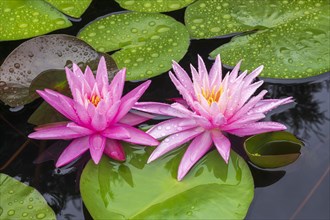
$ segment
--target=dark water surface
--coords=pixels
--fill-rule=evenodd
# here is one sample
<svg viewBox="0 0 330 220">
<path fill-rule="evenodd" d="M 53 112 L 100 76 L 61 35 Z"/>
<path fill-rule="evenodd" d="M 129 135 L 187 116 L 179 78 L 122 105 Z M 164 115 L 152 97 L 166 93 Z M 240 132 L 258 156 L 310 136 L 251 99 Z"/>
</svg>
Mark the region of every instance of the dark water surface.
<svg viewBox="0 0 330 220">
<path fill-rule="evenodd" d="M 246 219 L 330 219 L 329 208 L 329 141 L 330 132 L 329 119 L 329 97 L 330 81 L 329 73 L 316 78 L 311 82 L 297 83 L 287 82 L 283 84 L 266 82 L 264 86 L 269 92 L 268 97 L 277 98 L 293 96 L 297 104 L 278 109 L 270 114 L 268 119 L 280 122 L 286 125 L 289 131 L 298 136 L 306 144 L 303 148 L 301 157 L 294 163 L 286 167 L 273 170 L 261 170 L 251 166 L 251 170 L 255 181 L 255 196 Z M 0 102 L 0 171 L 36 188 L 40 191 L 56 213 L 58 219 L 89 219 L 88 213 L 83 207 L 79 191 L 76 183 L 77 169 L 69 168 L 55 169 L 52 161 L 36 164 L 32 162 L 54 141 L 40 141 L 28 140 L 27 136 L 32 130 L 33 126 L 25 122 L 42 101 L 37 100 L 16 112 L 11 111 Z M 122 10 L 114 1 L 98 1 L 94 0 L 80 21 L 76 21 L 72 27 L 54 32 L 76 35 L 81 28 L 91 21 L 100 16 Z M 211 40 L 192 40 L 188 52 L 180 63 L 187 71 L 190 63 L 196 66 L 198 53 L 205 59 L 211 51 L 220 45 L 230 40 L 228 39 L 213 39 Z M 167 98 L 179 96 L 167 74 L 156 77 L 142 99 L 150 101 L 163 101 Z M 0 64 L 11 51 L 23 41 L 0 42 Z M 182 22 L 184 10 L 180 10 L 168 14 Z M 127 84 L 126 91 L 136 86 L 133 82 Z M 236 148 L 241 151 L 240 141 L 238 138 Z M 213 61 L 206 62 L 209 68 Z"/>
</svg>

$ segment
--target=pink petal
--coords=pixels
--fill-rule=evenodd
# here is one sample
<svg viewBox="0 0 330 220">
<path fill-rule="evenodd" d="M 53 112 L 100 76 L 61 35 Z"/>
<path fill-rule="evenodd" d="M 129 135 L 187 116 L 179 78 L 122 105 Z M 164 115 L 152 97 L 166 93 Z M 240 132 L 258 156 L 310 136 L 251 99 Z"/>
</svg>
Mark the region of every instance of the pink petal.
<svg viewBox="0 0 330 220">
<path fill-rule="evenodd" d="M 159 144 L 158 140 L 157 140 L 148 134 L 140 130 L 130 126 L 126 125 L 121 125 L 129 134 L 130 138 L 126 139 L 125 139 L 122 141 L 129 142 L 135 144 L 151 146 L 156 146 Z"/>
<path fill-rule="evenodd" d="M 99 91 L 102 91 L 103 93 L 103 88 L 106 88 L 107 91 L 108 83 L 108 74 L 106 65 L 105 60 L 106 59 L 102 56 L 100 59 L 97 70 L 96 79 L 96 84 L 98 85 Z"/>
<path fill-rule="evenodd" d="M 126 68 L 120 70 L 114 77 L 111 82 L 109 86 L 109 91 L 112 96 L 114 102 L 118 101 L 121 98 L 124 86 L 124 84 L 126 76 Z"/>
<path fill-rule="evenodd" d="M 174 61 L 172 61 L 172 66 L 177 78 L 184 87 L 189 91 L 190 91 L 190 94 L 193 95 L 193 89 L 192 82 L 190 78 L 186 72 L 179 64 Z"/>
<path fill-rule="evenodd" d="M 225 131 L 230 130 L 237 129 L 242 127 L 246 125 L 246 124 L 250 124 L 260 120 L 266 117 L 265 116 L 265 115 L 261 113 L 253 113 L 255 114 L 250 114 L 237 120 L 232 123 L 229 123 L 223 126 L 221 126 L 221 129 Z"/>
<path fill-rule="evenodd" d="M 116 140 L 129 139 L 131 137 L 129 132 L 123 127 L 119 125 L 112 125 L 104 130 L 101 134 L 102 135 L 110 139 L 118 139 Z"/>
<path fill-rule="evenodd" d="M 120 107 L 120 100 L 119 100 L 115 102 L 109 109 L 106 114 L 107 124 L 108 125 L 112 123 L 114 118 L 117 116 L 119 107 Z"/>
<path fill-rule="evenodd" d="M 105 114 L 101 114 L 97 112 L 95 112 L 94 116 L 92 118 L 91 124 L 93 129 L 95 129 L 97 131 L 103 131 L 107 126 L 107 119 Z"/>
<path fill-rule="evenodd" d="M 122 96 L 120 107 L 119 105 L 118 113 L 115 118 L 114 121 L 116 122 L 118 121 L 124 116 L 128 113 L 138 100 L 143 94 L 150 84 L 151 82 L 152 81 L 148 80 L 137 87 L 131 91 L 123 97 Z"/>
<path fill-rule="evenodd" d="M 94 131 L 89 129 L 89 128 L 84 127 L 77 124 L 73 122 L 71 122 L 67 124 L 67 127 L 76 132 L 79 133 L 86 135 L 90 135 L 90 134 L 94 133 Z"/>
<path fill-rule="evenodd" d="M 178 170 L 178 174 L 177 178 L 180 182 L 183 178 L 197 161 L 206 154 L 211 147 L 212 143 L 210 132 L 206 131 L 205 131 L 194 139 L 189 146 L 184 155 L 180 163 Z"/>
<path fill-rule="evenodd" d="M 274 122 L 255 122 L 257 123 L 252 123 L 240 128 L 231 130 L 227 130 L 227 132 L 238 136 L 245 136 L 258 134 L 267 132 L 285 130 L 286 128 L 287 127 L 282 124 Z"/>
<path fill-rule="evenodd" d="M 267 90 L 262 90 L 258 95 L 253 97 L 241 108 L 228 120 L 228 123 L 232 123 L 237 120 L 244 116 L 262 99 L 267 92 Z"/>
<path fill-rule="evenodd" d="M 144 122 L 151 119 L 155 117 L 155 116 L 152 115 L 147 113 L 135 111 L 131 111 L 124 116 L 124 117 L 119 120 L 119 123 L 134 126 Z"/>
<path fill-rule="evenodd" d="M 125 153 L 122 146 L 119 141 L 107 139 L 106 141 L 106 145 L 104 151 L 105 154 L 112 158 L 116 160 L 123 161 L 126 159 L 125 154 Z"/>
<path fill-rule="evenodd" d="M 65 126 L 70 122 L 65 121 L 63 122 L 57 122 L 46 124 L 40 125 L 34 128 L 35 131 L 37 131 L 50 128 L 54 128 L 64 126 Z"/>
<path fill-rule="evenodd" d="M 209 78 L 207 70 L 204 62 L 202 58 L 198 55 L 198 71 L 202 81 L 202 86 L 205 90 L 209 90 L 211 89 L 210 86 Z"/>
<path fill-rule="evenodd" d="M 241 108 L 245 103 L 255 92 L 263 83 L 263 81 L 261 80 L 257 82 L 252 84 L 247 87 L 245 87 L 243 91 L 244 91 L 241 96 L 238 106 L 238 108 Z"/>
<path fill-rule="evenodd" d="M 168 98 L 170 99 L 166 99 L 172 102 L 176 102 L 186 107 L 187 109 L 189 107 L 186 101 L 182 98 Z"/>
<path fill-rule="evenodd" d="M 67 112 L 65 110 L 61 104 L 60 103 L 59 99 L 57 95 L 55 95 L 53 94 L 58 92 L 53 91 L 52 95 L 51 93 L 39 90 L 36 90 L 36 91 L 43 99 L 60 113 L 67 118 L 74 121 L 75 117 L 73 117 Z"/>
<path fill-rule="evenodd" d="M 242 61 L 241 59 L 236 65 L 231 72 L 229 77 L 229 81 L 232 82 L 237 78 L 239 70 L 240 70 L 240 66 Z"/>
<path fill-rule="evenodd" d="M 258 112 L 266 113 L 275 108 L 281 105 L 287 104 L 293 102 L 292 97 L 286 97 L 288 98 L 280 99 L 268 99 L 259 101 L 259 103 L 257 103 L 257 107 L 255 107 L 249 112 L 254 113 L 260 113 Z"/>
<path fill-rule="evenodd" d="M 69 128 L 65 125 L 60 125 L 56 126 L 53 126 L 42 128 L 28 135 L 29 138 L 34 139 L 44 140 L 53 139 L 60 139 L 67 140 L 76 138 L 80 137 L 85 136 L 85 134 L 74 131 L 70 128 Z"/>
<path fill-rule="evenodd" d="M 184 118 L 185 119 L 179 118 L 175 118 L 173 119 L 167 120 L 156 125 L 147 131 L 148 134 L 157 139 L 176 133 L 180 132 L 193 128 L 197 126 L 196 122 L 192 119 L 188 119 Z"/>
<path fill-rule="evenodd" d="M 163 103 L 151 102 L 139 102 L 134 105 L 133 108 L 134 109 L 150 113 L 162 115 L 177 117 L 180 117 L 183 118 L 188 116 L 180 112 L 175 109 L 173 109 L 171 105 Z"/>
<path fill-rule="evenodd" d="M 244 87 L 250 84 L 262 71 L 264 67 L 262 64 L 261 66 L 260 66 L 254 70 L 249 74 L 247 75 L 249 76 L 245 77 L 244 82 L 243 88 Z"/>
<path fill-rule="evenodd" d="M 227 137 L 224 136 L 219 130 L 215 129 L 211 131 L 211 134 L 212 140 L 217 149 L 217 150 L 220 154 L 226 163 L 228 163 L 229 158 L 230 154 L 230 150 L 231 144 Z"/>
<path fill-rule="evenodd" d="M 204 129 L 200 127 L 196 128 L 194 128 L 177 133 L 170 136 L 169 136 L 162 141 L 149 157 L 148 162 L 149 163 L 154 160 L 160 157 L 170 151 L 176 148 L 189 141 L 195 137 L 205 131 L 204 130 Z"/>
<path fill-rule="evenodd" d="M 194 102 L 194 97 L 193 97 L 191 92 L 186 88 L 185 87 L 185 86 L 181 84 L 179 80 L 174 76 L 172 72 L 169 72 L 169 77 L 170 75 L 171 80 L 175 86 L 178 91 L 179 91 L 182 96 L 186 101 L 189 106 L 192 106 L 193 100 Z"/>
<path fill-rule="evenodd" d="M 102 156 L 105 146 L 106 138 L 98 134 L 94 134 L 94 135 L 89 136 L 89 140 L 90 152 L 92 158 L 95 164 L 98 164 Z"/>
<path fill-rule="evenodd" d="M 93 88 L 95 83 L 96 83 L 95 80 L 94 74 L 93 73 L 89 66 L 87 66 L 85 70 L 85 72 L 84 76 L 85 80 L 89 85 L 90 88 Z"/>
<path fill-rule="evenodd" d="M 209 78 L 211 83 L 211 87 L 213 87 L 221 84 L 222 78 L 222 68 L 221 61 L 219 53 L 216 57 L 215 61 L 211 69 L 209 74 Z"/>
<path fill-rule="evenodd" d="M 60 167 L 65 165 L 69 163 L 75 159 L 80 156 L 84 153 L 89 149 L 89 137 L 81 137 L 83 138 L 78 138 L 72 141 L 61 154 L 59 158 L 56 163 L 56 167 Z"/>
</svg>

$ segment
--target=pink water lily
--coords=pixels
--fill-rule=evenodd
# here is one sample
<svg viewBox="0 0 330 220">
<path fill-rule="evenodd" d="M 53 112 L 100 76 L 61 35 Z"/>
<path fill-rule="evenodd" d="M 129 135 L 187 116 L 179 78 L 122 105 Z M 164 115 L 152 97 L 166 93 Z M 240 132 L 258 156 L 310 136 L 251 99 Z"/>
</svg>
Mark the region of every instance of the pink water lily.
<svg viewBox="0 0 330 220">
<path fill-rule="evenodd" d="M 96 78 L 89 67 L 87 67 L 84 74 L 76 64 L 73 64 L 73 72 L 66 67 L 66 76 L 72 93 L 73 99 L 65 96 L 57 92 L 47 89 L 43 91 L 38 90 L 37 93 L 47 102 L 70 121 L 49 124 L 36 128 L 36 131 L 30 134 L 29 138 L 44 140 L 45 139 L 74 139 L 60 156 L 56 164 L 56 168 L 65 165 L 89 150 L 93 161 L 98 164 L 103 153 L 116 160 L 125 160 L 125 153 L 119 140 L 136 144 L 155 146 L 159 144 L 157 140 L 133 126 L 142 122 L 150 118 L 142 114 L 130 112 L 132 107 L 142 95 L 150 84 L 150 81 L 146 81 L 122 97 L 126 73 L 125 69 L 120 70 L 115 76 L 109 86 L 108 75 L 104 58 L 102 57 L 98 66 Z"/>
<path fill-rule="evenodd" d="M 222 79 L 222 71 L 220 57 L 218 54 L 209 75 L 202 59 L 198 57 L 198 71 L 191 65 L 191 70 L 193 82 L 185 71 L 175 62 L 173 62 L 173 69 L 175 74 L 169 73 L 170 78 L 184 99 L 175 99 L 176 102 L 170 105 L 168 104 L 151 102 L 141 102 L 136 104 L 133 108 L 147 112 L 175 117 L 158 124 L 146 132 L 158 139 L 165 138 L 150 156 L 148 162 L 152 161 L 187 142 L 192 140 L 181 161 L 178 171 L 178 180 L 182 179 L 196 162 L 214 145 L 225 162 L 228 163 L 230 152 L 231 144 L 225 134 L 228 133 L 240 136 L 252 135 L 267 132 L 287 129 L 284 125 L 276 122 L 258 122 L 265 117 L 265 113 L 280 105 L 292 102 L 292 97 L 281 99 L 262 99 L 267 92 L 263 90 L 255 96 L 253 96 L 257 89 L 262 85 L 263 81 L 252 82 L 263 69 L 262 65 L 247 75 L 246 71 L 239 75 L 240 62 L 235 66 L 233 70 Z"/>
</svg>

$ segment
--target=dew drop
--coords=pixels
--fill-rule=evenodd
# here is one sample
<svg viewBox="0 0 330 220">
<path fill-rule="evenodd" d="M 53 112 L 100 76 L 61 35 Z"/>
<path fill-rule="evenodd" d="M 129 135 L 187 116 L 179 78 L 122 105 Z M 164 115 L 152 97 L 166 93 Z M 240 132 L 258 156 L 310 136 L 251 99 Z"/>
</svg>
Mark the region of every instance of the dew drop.
<svg viewBox="0 0 330 220">
<path fill-rule="evenodd" d="M 220 30 L 220 28 L 218 27 L 214 27 L 209 30 L 212 32 L 219 32 Z"/>
<path fill-rule="evenodd" d="M 24 212 L 22 213 L 22 217 L 24 217 L 28 216 L 28 213 Z"/>
<path fill-rule="evenodd" d="M 149 22 L 149 26 L 154 26 L 156 23 L 154 21 L 150 21 L 152 22 Z"/>
<path fill-rule="evenodd" d="M 223 15 L 223 18 L 226 19 L 230 19 L 231 17 L 231 15 L 227 14 Z"/>
<path fill-rule="evenodd" d="M 34 207 L 32 205 L 28 205 L 27 207 L 28 209 L 32 209 Z"/>
<path fill-rule="evenodd" d="M 8 216 L 12 216 L 16 213 L 15 212 L 14 210 L 10 210 L 7 212 Z"/>
<path fill-rule="evenodd" d="M 10 189 L 9 194 L 13 194 L 14 192 L 15 191 L 11 190 Z"/>
<path fill-rule="evenodd" d="M 36 215 L 37 219 L 42 219 L 46 217 L 47 216 L 43 213 L 40 213 Z"/>
<path fill-rule="evenodd" d="M 21 28 L 26 28 L 28 25 L 29 24 L 23 23 L 18 26 Z"/>
<path fill-rule="evenodd" d="M 164 25 L 160 26 L 159 26 L 157 30 L 158 33 L 161 33 L 166 32 L 170 30 L 170 28 Z"/>
<path fill-rule="evenodd" d="M 139 31 L 135 28 L 132 28 L 131 31 L 133 33 L 137 33 Z"/>
</svg>

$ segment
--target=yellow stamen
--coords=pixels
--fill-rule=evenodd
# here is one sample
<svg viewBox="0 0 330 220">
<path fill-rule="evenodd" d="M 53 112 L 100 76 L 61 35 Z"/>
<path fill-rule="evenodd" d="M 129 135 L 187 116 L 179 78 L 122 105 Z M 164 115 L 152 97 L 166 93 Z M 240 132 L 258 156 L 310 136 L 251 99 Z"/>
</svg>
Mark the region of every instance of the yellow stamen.
<svg viewBox="0 0 330 220">
<path fill-rule="evenodd" d="M 101 98 L 97 95 L 92 95 L 90 99 L 88 100 L 96 107 L 101 100 Z"/>
<path fill-rule="evenodd" d="M 207 101 L 210 106 L 213 102 L 218 102 L 220 98 L 222 91 L 223 90 L 221 86 L 219 90 L 218 89 L 217 91 L 215 87 L 213 87 L 211 91 L 207 90 L 206 91 L 203 87 L 202 90 L 202 94 L 203 96 Z"/>
</svg>

